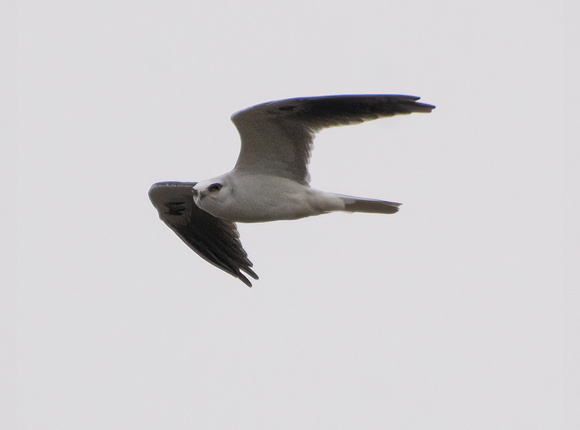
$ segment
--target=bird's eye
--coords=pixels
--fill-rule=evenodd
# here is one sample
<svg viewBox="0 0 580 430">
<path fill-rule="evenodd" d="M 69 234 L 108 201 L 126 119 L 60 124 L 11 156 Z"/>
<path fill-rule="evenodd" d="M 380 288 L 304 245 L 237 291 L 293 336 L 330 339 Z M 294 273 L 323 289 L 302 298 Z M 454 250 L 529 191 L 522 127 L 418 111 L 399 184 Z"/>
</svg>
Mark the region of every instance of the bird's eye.
<svg viewBox="0 0 580 430">
<path fill-rule="evenodd" d="M 212 184 L 206 189 L 210 192 L 215 192 L 219 191 L 222 187 L 222 185 L 218 183 L 213 183 L 215 184 Z"/>
</svg>

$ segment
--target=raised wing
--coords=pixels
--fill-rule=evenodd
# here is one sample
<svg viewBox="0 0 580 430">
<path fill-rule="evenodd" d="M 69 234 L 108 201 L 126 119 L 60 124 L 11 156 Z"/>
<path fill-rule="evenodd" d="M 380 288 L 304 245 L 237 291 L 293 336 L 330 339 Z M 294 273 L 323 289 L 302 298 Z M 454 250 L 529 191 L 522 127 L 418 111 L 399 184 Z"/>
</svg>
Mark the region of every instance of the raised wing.
<svg viewBox="0 0 580 430">
<path fill-rule="evenodd" d="M 335 126 L 355 124 L 384 117 L 417 112 L 429 113 L 435 106 L 416 102 L 420 97 L 400 95 L 341 95 L 335 96 L 290 99 L 265 103 L 240 111 L 231 117 L 241 137 L 241 151 L 234 169 L 240 172 L 247 171 L 253 174 L 267 174 L 285 177 L 304 184 L 309 183 L 308 168 L 314 134 L 322 129 Z"/>
<path fill-rule="evenodd" d="M 217 218 L 197 207 L 194 202 L 192 191 L 195 182 L 186 183 L 182 182 L 164 182 L 154 184 L 149 191 L 150 200 L 159 212 L 160 219 L 180 237 L 189 247 L 205 260 L 244 282 L 249 288 L 253 285 L 241 271 L 255 279 L 259 278 L 251 269 L 252 264 L 242 246 L 235 223 Z"/>
</svg>

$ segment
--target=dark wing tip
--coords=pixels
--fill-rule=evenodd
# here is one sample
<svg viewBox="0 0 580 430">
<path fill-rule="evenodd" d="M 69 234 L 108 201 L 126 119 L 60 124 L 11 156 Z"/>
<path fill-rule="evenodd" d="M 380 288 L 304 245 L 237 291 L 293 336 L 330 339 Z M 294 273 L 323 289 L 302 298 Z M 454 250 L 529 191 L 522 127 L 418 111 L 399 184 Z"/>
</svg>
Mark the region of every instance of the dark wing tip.
<svg viewBox="0 0 580 430">
<path fill-rule="evenodd" d="M 415 96 L 409 96 L 401 95 L 396 97 L 411 109 L 408 113 L 430 113 L 436 106 L 429 104 L 417 102 L 421 97 Z"/>
<path fill-rule="evenodd" d="M 369 104 L 369 106 L 374 106 L 378 113 L 382 113 L 389 115 L 411 113 L 428 113 L 437 107 L 433 105 L 419 102 L 420 98 L 419 96 L 392 94 L 387 94 L 385 95 L 360 95 L 344 96 L 348 98 L 358 99 Z"/>
<path fill-rule="evenodd" d="M 252 284 L 250 280 L 241 272 L 242 270 L 248 275 L 254 279 L 259 281 L 259 279 L 258 275 L 249 267 L 253 264 L 251 262 L 245 267 L 240 267 L 236 274 L 232 274 L 236 277 L 246 285 L 251 288 Z"/>
</svg>

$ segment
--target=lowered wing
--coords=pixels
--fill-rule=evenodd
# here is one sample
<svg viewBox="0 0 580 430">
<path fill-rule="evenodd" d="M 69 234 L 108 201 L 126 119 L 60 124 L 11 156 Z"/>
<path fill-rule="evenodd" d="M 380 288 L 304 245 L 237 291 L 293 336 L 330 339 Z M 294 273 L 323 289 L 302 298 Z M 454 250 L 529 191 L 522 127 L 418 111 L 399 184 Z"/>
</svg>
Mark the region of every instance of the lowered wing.
<svg viewBox="0 0 580 430">
<path fill-rule="evenodd" d="M 150 189 L 149 196 L 151 201 L 158 211 L 161 220 L 179 236 L 187 245 L 201 257 L 212 264 L 244 282 L 249 287 L 253 286 L 242 271 L 253 278 L 259 278 L 251 268 L 252 264 L 242 246 L 235 223 L 217 218 L 197 207 L 193 199 L 192 188 L 197 183 L 171 182 L 155 183 Z"/>
</svg>

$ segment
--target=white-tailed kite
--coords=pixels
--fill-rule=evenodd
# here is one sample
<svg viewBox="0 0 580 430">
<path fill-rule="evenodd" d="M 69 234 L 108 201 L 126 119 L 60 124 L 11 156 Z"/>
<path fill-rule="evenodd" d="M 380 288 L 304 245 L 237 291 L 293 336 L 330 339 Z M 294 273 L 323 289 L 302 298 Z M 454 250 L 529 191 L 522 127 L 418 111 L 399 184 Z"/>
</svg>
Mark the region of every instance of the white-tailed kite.
<svg viewBox="0 0 580 430">
<path fill-rule="evenodd" d="M 290 220 L 337 211 L 392 214 L 398 211 L 399 203 L 348 196 L 321 191 L 310 187 L 308 167 L 314 135 L 320 130 L 328 127 L 355 124 L 384 117 L 417 112 L 429 113 L 435 106 L 416 102 L 420 97 L 400 95 L 339 95 L 333 96 L 288 99 L 261 104 L 235 113 L 231 118 L 241 137 L 241 151 L 233 170 L 220 176 L 199 182 L 162 182 L 154 184 L 149 191 L 149 196 L 161 219 L 197 254 L 212 264 L 239 279 L 251 288 L 251 283 L 243 273 L 258 279 L 241 244 L 235 222 L 262 222 L 280 220 Z"/>
</svg>

